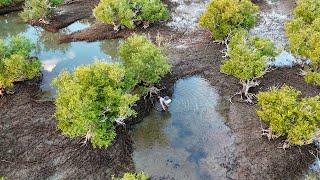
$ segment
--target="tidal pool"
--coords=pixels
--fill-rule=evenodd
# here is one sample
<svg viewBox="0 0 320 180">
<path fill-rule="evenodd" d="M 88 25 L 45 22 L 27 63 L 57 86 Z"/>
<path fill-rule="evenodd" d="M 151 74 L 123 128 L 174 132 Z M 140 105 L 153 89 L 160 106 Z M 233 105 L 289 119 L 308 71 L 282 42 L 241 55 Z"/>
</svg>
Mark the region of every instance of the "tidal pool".
<svg viewBox="0 0 320 180">
<path fill-rule="evenodd" d="M 133 130 L 134 149 L 133 156 L 134 163 L 137 171 L 143 171 L 148 175 L 156 178 L 181 179 L 227 179 L 230 168 L 233 162 L 234 140 L 230 129 L 225 123 L 226 117 L 225 113 L 228 109 L 228 104 L 206 80 L 197 76 L 187 78 L 178 80 L 175 85 L 171 104 L 168 112 L 160 112 L 155 110 L 139 124 Z"/>
<path fill-rule="evenodd" d="M 37 51 L 33 52 L 33 56 L 37 56 L 41 60 L 43 69 L 42 71 L 43 77 L 41 84 L 41 88 L 43 92 L 43 98 L 54 98 L 55 90 L 51 85 L 51 81 L 63 70 L 72 70 L 78 66 L 84 64 L 90 64 L 98 59 L 110 63 L 119 62 L 117 47 L 121 40 L 108 40 L 90 43 L 86 42 L 76 42 L 61 44 L 58 42 L 61 35 L 83 29 L 90 26 L 92 22 L 89 20 L 84 20 L 78 21 L 63 29 L 62 29 L 57 33 L 46 32 L 40 28 L 36 28 L 24 23 L 17 13 L 11 13 L 4 16 L 0 16 L 0 39 L 9 40 L 11 36 L 22 35 L 30 39 L 37 47 Z"/>
</svg>

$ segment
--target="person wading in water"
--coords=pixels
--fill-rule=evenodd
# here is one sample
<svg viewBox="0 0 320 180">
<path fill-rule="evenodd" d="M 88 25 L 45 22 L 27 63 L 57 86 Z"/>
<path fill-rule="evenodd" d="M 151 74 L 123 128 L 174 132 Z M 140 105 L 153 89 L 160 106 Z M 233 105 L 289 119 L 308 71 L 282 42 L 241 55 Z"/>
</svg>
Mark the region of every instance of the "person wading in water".
<svg viewBox="0 0 320 180">
<path fill-rule="evenodd" d="M 158 96 L 159 100 L 161 106 L 164 111 L 167 111 L 170 103 L 171 103 L 172 100 L 167 96 L 164 97 Z"/>
</svg>

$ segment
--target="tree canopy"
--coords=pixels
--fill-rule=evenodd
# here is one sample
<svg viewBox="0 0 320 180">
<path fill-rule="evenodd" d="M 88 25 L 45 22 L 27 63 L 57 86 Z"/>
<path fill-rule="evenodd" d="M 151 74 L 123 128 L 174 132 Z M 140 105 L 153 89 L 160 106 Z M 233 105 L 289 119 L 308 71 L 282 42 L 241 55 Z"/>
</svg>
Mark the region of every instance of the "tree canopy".
<svg viewBox="0 0 320 180">
<path fill-rule="evenodd" d="M 169 72 L 171 67 L 168 63 L 168 61 L 161 49 L 154 44 L 144 36 L 138 35 L 134 35 L 130 37 L 124 42 L 120 45 L 119 50 L 119 54 L 124 63 L 126 70 L 127 75 L 131 77 L 131 79 L 138 83 L 142 82 L 148 84 L 152 84 L 158 82 L 163 76 Z"/>
<path fill-rule="evenodd" d="M 245 80 L 243 81 L 251 80 L 255 79 L 264 75 L 266 69 L 268 65 L 268 60 L 270 60 L 277 55 L 277 50 L 273 42 L 267 39 L 258 37 L 250 37 L 246 30 L 239 30 L 233 34 L 229 44 L 228 45 L 228 49 L 227 53 L 229 57 L 221 66 L 221 72 L 230 75 L 234 76 L 240 80 Z"/>
<path fill-rule="evenodd" d="M 240 28 L 244 28 L 247 29 L 253 26 L 256 22 L 257 17 L 256 15 L 259 9 L 258 6 L 254 5 L 250 0 L 212 0 L 208 5 L 206 10 L 200 18 L 199 23 L 201 27 L 209 29 L 211 31 L 213 39 L 218 40 L 223 40 L 230 33 Z"/>
<path fill-rule="evenodd" d="M 73 73 L 65 72 L 61 73 L 54 81 L 58 93 L 55 103 L 57 107 L 55 114 L 58 120 L 58 128 L 62 130 L 63 134 L 73 137 L 83 135 L 87 135 L 91 136 L 91 141 L 94 146 L 101 147 L 108 147 L 116 135 L 114 124 L 117 118 L 128 118 L 136 113 L 130 108 L 135 101 L 138 100 L 138 97 L 127 93 L 127 89 L 123 89 L 124 85 L 124 70 L 120 65 L 112 64 L 106 64 L 101 62 L 97 62 L 91 65 L 78 67 Z"/>
<path fill-rule="evenodd" d="M 289 41 L 289 47 L 292 52 L 296 55 L 300 56 L 305 57 L 311 60 L 311 69 L 307 70 L 305 78 L 306 82 L 310 83 L 314 83 L 320 86 L 320 75 L 316 74 L 319 73 L 320 61 L 320 1 L 316 0 L 300 0 L 297 2 L 297 6 L 294 10 L 294 17 L 291 21 L 286 24 L 286 33 L 288 37 Z"/>
<path fill-rule="evenodd" d="M 320 117 L 320 96 L 300 98 L 301 93 L 293 88 L 285 85 L 279 89 L 273 88 L 268 92 L 261 92 L 257 95 L 259 110 L 256 112 L 263 122 L 267 123 L 272 134 L 279 136 L 286 136 L 290 143 L 297 145 L 302 145 L 312 143 L 312 139 L 316 132 L 319 127 Z"/>
<path fill-rule="evenodd" d="M 103 23 L 114 25 L 116 28 L 122 25 L 131 29 L 136 27 L 135 23 L 139 21 L 144 23 L 146 25 L 150 23 L 154 23 L 163 20 L 167 20 L 169 17 L 169 12 L 163 3 L 159 0 L 101 0 L 97 7 L 93 11 L 94 16 L 100 21 L 105 22 Z"/>
<path fill-rule="evenodd" d="M 39 60 L 29 58 L 29 55 L 36 46 L 30 42 L 27 38 L 20 36 L 16 36 L 11 38 L 10 42 L 6 43 L 2 40 L 0 40 L 0 93 L 5 88 L 12 87 L 14 82 L 21 80 L 30 79 L 34 78 L 40 74 L 40 67 L 41 65 Z"/>
<path fill-rule="evenodd" d="M 62 72 L 53 82 L 57 89 L 57 95 L 55 103 L 57 108 L 55 115 L 58 120 L 58 128 L 62 130 L 63 134 L 71 137 L 86 136 L 86 141 L 90 140 L 94 147 L 108 147 L 116 137 L 115 126 L 118 122 L 135 115 L 136 113 L 132 108 L 133 104 L 139 99 L 142 94 L 132 91 L 138 86 L 147 86 L 153 83 L 157 83 L 163 75 L 169 72 L 170 67 L 167 63 L 166 58 L 160 49 L 149 40 L 143 36 L 134 35 L 126 40 L 120 47 L 120 56 L 124 62 L 120 64 L 107 64 L 98 61 L 91 65 L 86 65 L 78 67 L 74 72 Z M 145 82 L 146 84 L 139 82 Z"/>
</svg>

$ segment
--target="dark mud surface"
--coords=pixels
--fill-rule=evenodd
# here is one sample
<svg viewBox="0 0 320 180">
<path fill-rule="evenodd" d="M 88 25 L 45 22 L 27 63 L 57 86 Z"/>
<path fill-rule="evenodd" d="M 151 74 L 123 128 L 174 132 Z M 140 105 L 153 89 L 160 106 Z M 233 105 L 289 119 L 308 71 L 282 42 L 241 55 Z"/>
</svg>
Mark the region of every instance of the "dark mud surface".
<svg viewBox="0 0 320 180">
<path fill-rule="evenodd" d="M 2 15 L 12 12 L 22 10 L 24 6 L 24 2 L 19 2 L 21 3 L 17 3 L 12 5 L 1 7 L 0 8 L 0 15 Z"/>
<path fill-rule="evenodd" d="M 93 149 L 90 144 L 84 146 L 80 143 L 84 140 L 80 138 L 71 139 L 62 135 L 60 131 L 56 129 L 56 121 L 53 116 L 55 109 L 53 102 L 45 102 L 37 100 L 40 93 L 39 82 L 32 81 L 30 82 L 18 83 L 15 88 L 16 94 L 12 95 L 7 95 L 0 100 L 0 174 L 10 179 L 107 179 L 114 175 L 118 175 L 134 169 L 131 157 L 132 149 L 132 143 L 127 130 L 123 127 L 117 127 L 117 137 L 109 148 L 105 149 Z M 127 122 L 132 124 L 140 120 L 149 113 L 150 103 L 143 100 L 138 102 L 134 108 L 140 113 L 137 118 L 129 119 Z"/>
<path fill-rule="evenodd" d="M 98 179 L 107 179 L 113 174 L 121 174 L 126 171 L 134 169 L 131 157 L 132 149 L 132 142 L 127 130 L 119 128 L 119 135 L 112 146 L 106 150 L 93 150 L 90 145 L 81 147 L 81 139 L 70 139 L 62 135 L 55 127 L 56 121 L 53 117 L 55 107 L 52 102 L 40 102 L 36 100 L 39 89 L 37 84 L 21 83 L 16 86 L 16 94 L 6 96 L 0 100 L 1 143 L 0 152 L 1 160 L 0 173 L 12 179 L 22 179 L 27 177 L 33 179 L 55 177 L 68 179 L 81 177 L 83 179 L 91 178 Z M 235 98 L 233 103 L 225 111 L 227 124 L 230 128 L 235 139 L 234 162 L 228 165 L 228 172 L 225 178 L 236 179 L 279 179 L 296 178 L 305 171 L 315 158 L 308 151 L 313 150 L 313 146 L 306 146 L 302 148 L 294 147 L 284 150 L 279 148 L 282 144 L 281 140 L 269 141 L 261 136 L 261 124 L 255 113 L 255 106 L 237 102 L 239 99 Z M 220 51 L 225 47 L 211 42 L 209 34 L 204 32 L 198 32 L 172 41 L 167 51 L 170 61 L 173 66 L 172 72 L 162 80 L 161 85 L 167 89 L 167 94 L 171 94 L 173 85 L 180 78 L 193 75 L 203 75 L 217 91 L 227 97 L 231 96 L 240 89 L 237 79 L 219 73 L 219 67 L 223 59 Z M 308 85 L 304 82 L 303 78 L 298 75 L 299 66 L 291 69 L 283 68 L 273 70 L 261 79 L 261 85 L 253 91 L 266 90 L 272 86 L 280 86 L 285 83 L 298 89 L 306 96 L 314 95 L 320 92 L 317 87 Z M 140 108 L 137 112 L 143 112 L 139 120 L 129 120 L 128 124 L 134 124 L 147 115 L 150 109 L 150 104 L 140 101 L 136 108 Z"/>
<path fill-rule="evenodd" d="M 167 27 L 159 25 L 153 25 L 149 28 L 148 29 L 140 28 L 134 29 L 136 30 L 126 29 L 121 30 L 118 32 L 113 31 L 113 26 L 102 23 L 97 22 L 88 28 L 69 34 L 65 35 L 60 38 L 60 43 L 65 43 L 77 41 L 90 41 L 88 42 L 107 39 L 109 39 L 126 38 L 132 34 L 134 33 L 141 34 L 141 33 L 150 34 L 151 37 L 155 37 L 158 33 L 162 35 L 163 36 L 169 37 L 172 35 L 177 35 L 177 33 L 173 30 Z"/>
<path fill-rule="evenodd" d="M 0 174 L 12 179 L 109 179 L 112 174 L 118 175 L 134 169 L 131 157 L 133 143 L 127 129 L 119 127 L 117 131 L 119 135 L 112 146 L 105 150 L 92 149 L 90 145 L 81 147 L 82 138 L 72 139 L 63 136 L 55 127 L 56 121 L 53 117 L 55 108 L 53 103 L 37 101 L 39 92 L 38 82 L 25 82 L 16 85 L 16 94 L 3 97 L 0 101 Z M 234 103 L 229 105 L 225 110 L 227 124 L 230 128 L 235 139 L 234 161 L 230 164 L 226 161 L 228 172 L 225 179 L 296 179 L 304 173 L 315 158 L 308 152 L 316 149 L 312 146 L 294 147 L 284 150 L 279 148 L 282 144 L 282 139 L 269 141 L 261 135 L 261 124 L 255 112 L 256 106 L 238 102 L 240 99 L 235 98 Z M 187 76 L 200 75 L 207 79 L 218 92 L 229 98 L 241 89 L 235 78 L 220 73 L 219 68 L 223 60 L 221 52 L 224 46 L 211 42 L 209 33 L 201 31 L 185 35 L 155 25 L 147 31 L 141 30 L 141 33 L 150 33 L 152 38 L 160 32 L 170 44 L 167 53 L 173 68 L 171 73 L 163 79 L 159 86 L 166 88 L 166 94 L 173 94 L 173 84 L 179 79 Z M 255 92 L 267 90 L 271 87 L 286 84 L 294 87 L 301 91 L 303 96 L 310 96 L 317 95 L 320 91 L 318 87 L 306 84 L 302 77 L 298 75 L 300 67 L 282 68 L 275 69 L 268 73 L 260 80 L 261 84 L 252 91 Z M 67 36 L 64 41 L 76 41 L 80 40 L 91 41 L 108 38 L 126 37 L 133 32 L 125 32 L 121 35 L 116 35 L 109 31 L 107 26 L 97 23 L 90 28 Z M 78 7 L 67 13 L 57 14 L 52 20 L 50 26 L 44 27 L 49 30 L 58 29 L 71 23 L 85 16 L 90 16 L 88 5 L 89 1 L 76 1 L 74 6 Z M 150 112 L 150 103 L 141 101 L 135 107 L 140 114 L 140 118 L 128 120 L 128 124 L 135 124 Z M 90 1 L 91 5 L 94 6 L 95 1 Z M 82 7 L 78 3 L 84 3 Z M 69 3 L 68 8 L 73 6 Z"/>
<path fill-rule="evenodd" d="M 30 22 L 32 25 L 39 26 L 50 32 L 56 32 L 65 27 L 66 27 L 76 21 L 83 19 L 92 17 L 92 9 L 98 4 L 99 0 L 71 0 L 65 4 L 56 8 L 52 16 L 48 19 L 49 24 L 46 24 L 38 22 Z"/>
</svg>

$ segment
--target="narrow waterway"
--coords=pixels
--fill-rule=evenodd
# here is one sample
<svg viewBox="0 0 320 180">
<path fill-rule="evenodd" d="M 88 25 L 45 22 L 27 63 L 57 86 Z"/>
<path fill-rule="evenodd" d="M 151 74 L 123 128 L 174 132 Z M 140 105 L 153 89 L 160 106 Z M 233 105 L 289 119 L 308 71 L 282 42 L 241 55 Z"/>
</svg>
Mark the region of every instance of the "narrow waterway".
<svg viewBox="0 0 320 180">
<path fill-rule="evenodd" d="M 150 176 L 157 178 L 180 179 L 226 179 L 228 176 L 228 171 L 233 162 L 233 145 L 234 141 L 229 127 L 225 125 L 225 112 L 228 108 L 227 103 L 206 80 L 197 76 L 187 78 L 178 80 L 174 87 L 173 100 L 168 112 L 160 112 L 155 110 L 140 124 L 135 127 L 133 131 L 134 149 L 133 158 L 137 171 L 143 171 Z"/>
<path fill-rule="evenodd" d="M 43 92 L 42 99 L 53 98 L 56 90 L 51 85 L 52 79 L 56 77 L 62 70 L 72 70 L 80 65 L 93 63 L 97 59 L 112 63 L 119 61 L 117 48 L 120 40 L 108 40 L 90 43 L 86 42 L 76 42 L 61 44 L 58 42 L 61 35 L 83 29 L 90 26 L 92 22 L 88 20 L 77 21 L 66 28 L 62 29 L 57 33 L 50 33 L 38 28 L 33 27 L 23 22 L 18 13 L 11 13 L 4 16 L 0 16 L 0 39 L 9 40 L 11 36 L 22 35 L 30 39 L 37 47 L 37 51 L 32 54 L 41 60 L 43 69 L 42 70 L 43 78 L 41 84 L 41 88 Z"/>
</svg>

